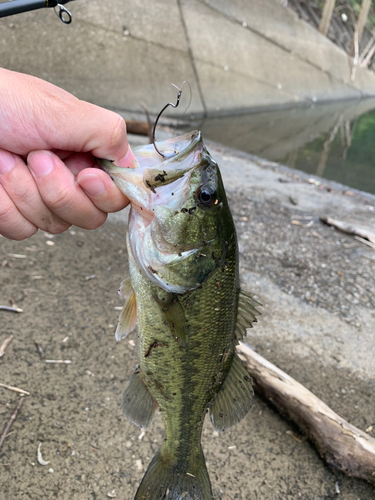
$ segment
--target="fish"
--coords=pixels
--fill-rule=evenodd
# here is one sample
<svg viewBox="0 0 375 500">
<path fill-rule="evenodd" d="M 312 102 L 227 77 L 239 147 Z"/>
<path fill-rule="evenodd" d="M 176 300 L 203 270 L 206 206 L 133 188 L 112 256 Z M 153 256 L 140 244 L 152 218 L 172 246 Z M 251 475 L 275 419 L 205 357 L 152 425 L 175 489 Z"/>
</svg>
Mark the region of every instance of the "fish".
<svg viewBox="0 0 375 500">
<path fill-rule="evenodd" d="M 149 426 L 155 413 L 159 409 L 164 420 L 165 434 L 163 443 L 153 458 L 135 494 L 135 500 L 212 500 L 213 494 L 201 443 L 202 426 L 207 412 L 215 429 L 221 432 L 239 422 L 250 411 L 253 395 L 252 381 L 236 352 L 236 346 L 257 319 L 259 302 L 249 293 L 240 289 L 237 236 L 219 168 L 203 143 L 201 132 L 195 131 L 158 143 L 159 154 L 151 144 L 134 149 L 134 168 L 121 168 L 106 160 L 98 160 L 99 166 L 106 171 L 130 201 L 127 241 L 130 277 L 121 282 L 119 293 L 125 300 L 116 331 L 116 339 L 121 340 L 138 326 L 138 362 L 122 396 L 122 411 L 127 419 L 143 429 Z"/>
</svg>

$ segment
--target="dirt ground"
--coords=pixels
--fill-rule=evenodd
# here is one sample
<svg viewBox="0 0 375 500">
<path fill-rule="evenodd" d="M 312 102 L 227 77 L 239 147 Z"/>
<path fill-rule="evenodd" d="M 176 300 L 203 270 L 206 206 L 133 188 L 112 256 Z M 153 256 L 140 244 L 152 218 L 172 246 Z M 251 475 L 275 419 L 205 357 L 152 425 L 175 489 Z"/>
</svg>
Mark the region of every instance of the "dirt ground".
<svg viewBox="0 0 375 500">
<path fill-rule="evenodd" d="M 120 394 L 136 362 L 135 334 L 116 344 L 114 332 L 122 300 L 117 295 L 118 284 L 128 275 L 125 243 L 126 225 L 118 221 L 126 217 L 121 213 L 93 232 L 73 228 L 61 235 L 52 236 L 41 232 L 25 242 L 15 242 L 0 238 L 0 304 L 7 305 L 12 300 L 25 312 L 17 314 L 0 310 L 0 344 L 11 335 L 15 336 L 0 361 L 0 382 L 27 390 L 23 405 L 0 451 L 0 500 L 52 499 L 67 500 L 132 499 L 140 480 L 164 436 L 160 414 L 145 433 L 126 421 L 120 410 Z M 238 231 L 241 255 L 241 275 L 244 287 L 256 292 L 264 307 L 264 314 L 246 339 L 258 352 L 305 385 L 351 423 L 375 436 L 375 370 L 374 333 L 375 252 L 362 243 L 319 222 L 317 214 L 322 211 L 373 224 L 375 199 L 356 193 L 348 197 L 337 184 L 329 192 L 288 170 L 212 145 L 212 152 L 221 165 Z M 375 489 L 365 482 L 329 470 L 310 443 L 306 442 L 292 423 L 285 420 L 263 400 L 256 396 L 251 412 L 240 424 L 219 436 L 206 421 L 203 438 L 203 446 L 216 500 L 321 500 L 325 499 L 360 500 L 375 499 Z M 20 399 L 15 392 L 0 387 L 0 433 Z M 40 442 L 43 458 L 50 463 L 42 467 L 37 460 L 37 449 Z M 70 364 L 52 364 L 46 360 L 70 360 Z M 42 347 L 45 357 L 41 358 L 35 343 Z M 241 172 L 237 180 L 233 169 L 235 164 Z"/>
</svg>

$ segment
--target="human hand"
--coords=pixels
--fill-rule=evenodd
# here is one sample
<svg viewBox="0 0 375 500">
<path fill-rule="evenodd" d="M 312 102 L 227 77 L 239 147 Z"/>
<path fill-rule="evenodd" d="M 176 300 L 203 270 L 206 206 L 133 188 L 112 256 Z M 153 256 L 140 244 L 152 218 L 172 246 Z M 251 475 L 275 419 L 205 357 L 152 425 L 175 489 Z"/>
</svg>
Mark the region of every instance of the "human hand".
<svg viewBox="0 0 375 500">
<path fill-rule="evenodd" d="M 120 115 L 80 100 L 61 89 L 40 79 L 6 70 L 0 68 L 0 233 L 9 239 L 21 240 L 33 235 L 39 228 L 54 234 L 62 232 L 73 224 L 86 229 L 95 229 L 106 221 L 107 213 L 122 210 L 129 202 L 105 172 L 95 167 L 95 156 L 112 160 L 119 166 L 132 166 L 134 156 L 128 146 L 125 123 Z"/>
</svg>

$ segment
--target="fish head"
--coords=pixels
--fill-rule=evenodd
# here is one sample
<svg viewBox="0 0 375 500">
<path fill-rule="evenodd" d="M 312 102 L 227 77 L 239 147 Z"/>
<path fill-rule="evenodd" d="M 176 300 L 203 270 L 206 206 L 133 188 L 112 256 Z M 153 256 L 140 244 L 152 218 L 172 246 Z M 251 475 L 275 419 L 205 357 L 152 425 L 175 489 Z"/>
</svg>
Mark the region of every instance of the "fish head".
<svg viewBox="0 0 375 500">
<path fill-rule="evenodd" d="M 133 168 L 120 168 L 107 161 L 98 160 L 100 166 L 109 173 L 118 187 L 130 199 L 129 232 L 130 249 L 137 264 L 145 276 L 160 287 L 169 292 L 181 294 L 199 287 L 219 265 L 223 263 L 228 250 L 236 244 L 235 230 L 219 168 L 203 144 L 201 133 L 196 131 L 158 144 L 158 147 L 165 157 L 161 157 L 151 144 L 133 150 L 136 160 Z"/>
</svg>

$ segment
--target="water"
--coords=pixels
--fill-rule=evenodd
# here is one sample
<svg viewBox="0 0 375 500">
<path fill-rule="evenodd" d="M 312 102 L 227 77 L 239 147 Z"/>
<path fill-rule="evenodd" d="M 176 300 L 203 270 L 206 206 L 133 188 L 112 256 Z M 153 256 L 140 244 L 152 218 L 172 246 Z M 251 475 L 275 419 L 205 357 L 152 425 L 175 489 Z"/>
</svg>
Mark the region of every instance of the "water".
<svg viewBox="0 0 375 500">
<path fill-rule="evenodd" d="M 354 188 L 375 194 L 375 99 L 366 99 L 358 101 L 344 101 L 336 103 L 317 105 L 307 108 L 300 108 L 252 113 L 228 117 L 208 118 L 201 125 L 204 137 L 264 158 L 281 163 L 293 168 L 350 186 Z"/>
</svg>

